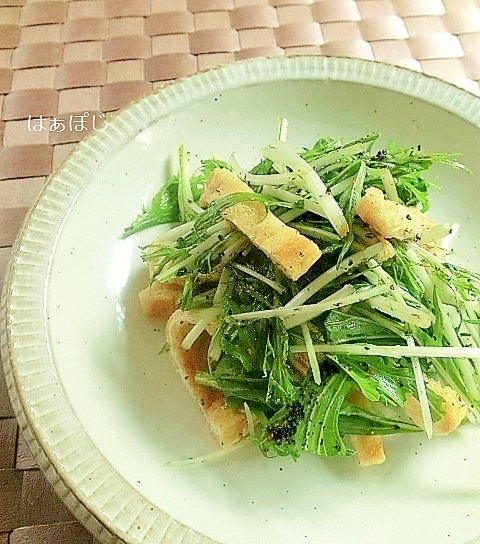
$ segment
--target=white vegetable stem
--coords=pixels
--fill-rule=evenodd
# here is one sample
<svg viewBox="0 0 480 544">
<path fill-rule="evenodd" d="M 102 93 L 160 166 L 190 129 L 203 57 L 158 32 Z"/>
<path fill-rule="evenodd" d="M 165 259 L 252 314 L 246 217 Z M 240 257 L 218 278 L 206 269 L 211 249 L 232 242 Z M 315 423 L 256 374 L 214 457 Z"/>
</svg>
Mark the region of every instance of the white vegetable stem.
<svg viewBox="0 0 480 544">
<path fill-rule="evenodd" d="M 329 283 L 345 273 L 356 267 L 364 261 L 368 260 L 376 256 L 382 250 L 383 244 L 379 242 L 347 257 L 338 265 L 332 267 L 323 273 L 295 295 L 285 306 L 291 308 L 296 307 L 301 305 L 317 292 Z"/>
<path fill-rule="evenodd" d="M 301 233 L 313 238 L 332 243 L 340 242 L 340 237 L 336 234 L 332 232 L 325 230 L 321 228 L 308 225 L 304 225 L 300 223 L 296 223 L 292 225 L 292 226 Z"/>
<path fill-rule="evenodd" d="M 173 275 L 181 269 L 189 266 L 194 263 L 198 256 L 212 248 L 219 240 L 218 235 L 227 235 L 230 229 L 226 223 L 226 227 L 219 227 L 216 225 L 210 229 L 214 229 L 213 233 L 208 238 L 202 242 L 194 249 L 193 249 L 188 257 L 171 266 L 164 267 L 161 273 L 156 276 L 155 279 L 160 282 Z"/>
<path fill-rule="evenodd" d="M 242 440 L 227 448 L 223 448 L 217 449 L 210 453 L 197 457 L 174 460 L 169 461 L 164 464 L 168 467 L 177 468 L 196 468 L 202 464 L 213 463 L 226 458 L 226 457 L 231 455 L 235 452 L 244 448 L 249 442 L 245 440 Z"/>
<path fill-rule="evenodd" d="M 380 175 L 385 191 L 386 195 L 388 199 L 394 202 L 401 203 L 397 193 L 395 180 L 392 175 L 388 168 L 381 168 L 380 171 Z"/>
<path fill-rule="evenodd" d="M 168 245 L 174 242 L 180 237 L 190 232 L 194 224 L 194 221 L 189 221 L 189 222 L 181 224 L 169 230 L 161 235 L 156 239 L 155 238 L 154 244 L 159 244 Z"/>
<path fill-rule="evenodd" d="M 353 181 L 353 176 L 351 176 L 347 178 L 336 184 L 331 187 L 330 192 L 333 196 L 337 196 L 341 194 L 352 185 Z"/>
<path fill-rule="evenodd" d="M 422 264 L 420 259 L 417 254 L 412 247 L 408 247 L 406 251 L 406 255 L 413 262 L 412 269 L 416 275 L 423 285 L 425 289 L 426 296 L 431 299 L 433 297 L 434 287 L 431 279 L 426 270 Z"/>
<path fill-rule="evenodd" d="M 316 304 L 302 306 L 295 308 L 292 316 L 284 319 L 284 325 L 286 329 L 292 328 L 312 319 L 313 319 L 328 310 L 354 304 L 363 301 L 380 294 L 384 293 L 388 290 L 388 286 L 384 285 L 359 290 L 350 295 L 339 298 L 322 301 Z"/>
<path fill-rule="evenodd" d="M 390 275 L 372 258 L 369 262 L 370 269 L 364 272 L 364 275 L 370 282 L 375 284 L 381 281 L 389 286 L 389 294 L 394 298 L 386 297 L 376 297 L 369 300 L 368 303 L 371 307 L 400 320 L 406 323 L 412 324 L 422 328 L 428 328 L 432 322 L 432 314 L 425 308 L 418 308 L 412 307 L 407 304 L 401 291 Z M 415 299 L 410 300 L 415 304 L 422 305 Z"/>
<path fill-rule="evenodd" d="M 307 323 L 302 323 L 301 328 L 307 350 L 307 354 L 310 365 L 315 383 L 319 385 L 321 384 L 321 378 L 318 360 L 314 348 L 309 328 Z"/>
<path fill-rule="evenodd" d="M 257 272 L 251 268 L 247 266 L 238 263 L 234 263 L 234 267 L 243 272 L 255 278 L 269 286 L 277 292 L 281 294 L 285 289 L 282 285 L 275 281 L 270 279 L 267 277 Z"/>
<path fill-rule="evenodd" d="M 441 244 L 442 248 L 446 250 L 448 250 L 451 246 L 454 239 L 457 235 L 460 229 L 460 225 L 457 223 L 453 223 L 450 228 L 449 234 L 442 239 Z"/>
<path fill-rule="evenodd" d="M 279 214 L 279 219 L 283 222 L 287 224 L 293 221 L 306 212 L 304 209 L 292 208 L 280 215 Z"/>
<path fill-rule="evenodd" d="M 208 320 L 204 318 L 198 321 L 187 334 L 184 338 L 181 343 L 181 347 L 185 350 L 189 350 L 205 329 L 208 324 Z"/>
<path fill-rule="evenodd" d="M 401 345 L 387 346 L 383 346 L 371 344 L 356 343 L 354 344 L 315 344 L 314 348 L 316 352 L 325 353 L 338 353 L 367 356 L 381 356 L 397 358 L 414 356 L 418 357 L 441 358 L 463 357 L 468 358 L 480 357 L 480 348 L 457 347 L 447 346 L 407 346 Z M 296 345 L 291 348 L 292 353 L 303 353 L 307 351 L 305 345 Z"/>
<path fill-rule="evenodd" d="M 461 372 L 467 388 L 471 393 L 475 399 L 479 399 L 479 389 L 474 376 L 474 369 L 470 361 L 465 356 L 460 355 L 454 356 Z M 461 348 L 462 345 L 457 335 L 446 305 L 439 301 L 438 304 L 442 319 L 443 329 L 443 333 L 450 345 Z M 480 355 L 480 348 L 475 348 L 478 349 Z M 472 357 L 478 357 L 478 355 Z"/>
<path fill-rule="evenodd" d="M 268 145 L 263 151 L 264 157 L 269 159 L 276 163 L 283 165 L 297 174 L 303 184 L 303 188 L 310 192 L 312 196 L 321 207 L 332 225 L 341 237 L 347 236 L 349 229 L 347 222 L 340 207 L 331 194 L 327 193 L 327 188 L 313 167 L 285 142 L 280 140 L 275 140 Z M 293 177 L 292 182 L 298 181 L 296 177 Z"/>
<path fill-rule="evenodd" d="M 401 293 L 393 279 L 380 265 L 378 262 L 373 259 L 368 261 L 369 270 L 364 271 L 363 274 L 367 279 L 371 283 L 375 285 L 380 282 L 388 285 L 390 289 L 390 293 L 396 301 L 402 304 L 406 305 L 406 304 Z"/>
<path fill-rule="evenodd" d="M 228 267 L 224 267 L 221 272 L 218 284 L 213 300 L 213 305 L 218 306 L 221 302 L 226 291 L 230 277 L 230 272 Z"/>
<path fill-rule="evenodd" d="M 431 318 L 427 313 L 419 309 L 411 307 L 403 303 L 400 303 L 393 299 L 385 296 L 377 296 L 369 299 L 368 304 L 373 308 L 393 317 L 397 318 L 404 322 L 423 328 L 428 328 L 431 324 Z"/>
<path fill-rule="evenodd" d="M 289 173 L 267 174 L 252 174 L 245 168 L 241 166 L 235 153 L 232 153 L 230 157 L 230 163 L 238 177 L 247 182 L 251 185 L 255 185 L 259 186 L 264 185 L 281 185 L 288 184 L 291 180 L 291 176 Z"/>
<path fill-rule="evenodd" d="M 289 191 L 269 185 L 263 185 L 262 193 L 272 196 L 296 206 L 301 206 L 303 207 L 302 211 L 309 211 L 325 219 L 326 215 L 324 209 L 317 202 L 293 193 Z"/>
<path fill-rule="evenodd" d="M 292 308 L 284 306 L 271 309 L 240 313 L 231 315 L 232 318 L 238 321 L 242 321 L 262 319 L 276 317 L 283 319 L 293 316 L 295 317 L 296 312 L 300 312 L 304 309 L 310 308 L 310 306 L 303 306 Z M 350 285 L 344 285 L 338 292 L 331 296 L 324 299 L 321 303 L 325 309 L 320 312 L 321 313 L 327 309 L 331 309 L 340 305 L 339 303 L 344 296 L 349 296 L 354 292 L 354 288 Z"/>
<path fill-rule="evenodd" d="M 432 438 L 433 432 L 433 425 L 431 413 L 424 380 L 419 358 L 412 355 L 411 359 L 416 385 L 420 405 L 424 427 L 428 439 Z M 414 348 L 415 343 L 412 337 L 408 336 L 407 339 L 407 345 Z"/>
<path fill-rule="evenodd" d="M 202 333 L 210 325 L 216 321 L 218 317 L 218 310 L 214 307 L 209 307 L 211 308 L 202 309 L 197 312 L 198 316 L 198 319 L 191 329 L 184 338 L 181 343 L 181 347 L 185 350 L 189 350 Z"/>
</svg>

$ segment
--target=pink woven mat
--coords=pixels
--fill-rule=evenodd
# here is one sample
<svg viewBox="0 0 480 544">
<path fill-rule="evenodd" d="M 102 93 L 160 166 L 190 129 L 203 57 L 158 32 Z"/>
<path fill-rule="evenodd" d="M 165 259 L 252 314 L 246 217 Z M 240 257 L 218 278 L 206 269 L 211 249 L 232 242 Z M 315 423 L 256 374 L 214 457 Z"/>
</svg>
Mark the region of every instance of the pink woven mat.
<svg viewBox="0 0 480 544">
<path fill-rule="evenodd" d="M 480 95 L 480 0 L 89 0 L 0 0 L 0 281 L 4 274 L 11 246 L 26 213 L 48 176 L 86 133 L 111 112 L 173 79 L 213 66 L 251 57 L 267 55 L 315 54 L 367 58 L 404 66 L 439 77 Z M 21 436 L 8 401 L 3 375 L 0 371 L 0 544 L 92 543 L 92 538 L 72 517 L 56 497 L 40 472 Z"/>
</svg>

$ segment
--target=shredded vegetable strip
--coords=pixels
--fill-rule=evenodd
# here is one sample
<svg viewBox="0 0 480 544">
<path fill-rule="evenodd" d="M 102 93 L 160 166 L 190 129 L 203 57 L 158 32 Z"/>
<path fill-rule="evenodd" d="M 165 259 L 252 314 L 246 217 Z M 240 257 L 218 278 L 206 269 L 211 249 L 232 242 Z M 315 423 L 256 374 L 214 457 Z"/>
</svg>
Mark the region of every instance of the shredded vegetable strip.
<svg viewBox="0 0 480 544">
<path fill-rule="evenodd" d="M 476 358 L 480 356 L 480 348 L 473 348 L 465 347 L 459 348 L 448 346 L 406 346 L 400 345 L 382 346 L 371 344 L 358 343 L 356 344 L 315 344 L 314 348 L 317 353 L 340 353 L 365 356 L 380 356 L 396 358 L 405 357 L 449 358 L 454 357 Z M 291 349 L 293 353 L 299 353 L 307 351 L 306 345 L 294 345 Z"/>
<path fill-rule="evenodd" d="M 417 356 L 412 356 L 411 358 L 415 379 L 421 410 L 423 422 L 426 434 L 429 439 L 432 438 L 433 432 L 433 425 L 432 418 L 423 375 L 419 359 Z M 407 337 L 407 345 L 411 347 L 415 347 L 415 343 L 412 337 Z"/>
</svg>

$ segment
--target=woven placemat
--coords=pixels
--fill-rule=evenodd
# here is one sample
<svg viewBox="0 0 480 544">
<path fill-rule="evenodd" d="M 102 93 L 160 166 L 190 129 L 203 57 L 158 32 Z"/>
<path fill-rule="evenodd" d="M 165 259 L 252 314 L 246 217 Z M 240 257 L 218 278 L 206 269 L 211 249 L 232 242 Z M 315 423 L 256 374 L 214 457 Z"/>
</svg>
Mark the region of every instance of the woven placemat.
<svg viewBox="0 0 480 544">
<path fill-rule="evenodd" d="M 50 174 L 81 138 L 115 110 L 171 80 L 209 67 L 255 56 L 305 54 L 345 56 L 378 60 L 407 67 L 439 77 L 480 95 L 480 0 L 88 0 L 0 0 L 0 222 L 0 282 L 4 274 L 12 244 L 27 210 Z M 9 403 L 3 376 L 0 371 L 0 544 L 90 544 L 94 540 L 72 517 L 55 495 L 37 467 L 21 435 Z"/>
</svg>

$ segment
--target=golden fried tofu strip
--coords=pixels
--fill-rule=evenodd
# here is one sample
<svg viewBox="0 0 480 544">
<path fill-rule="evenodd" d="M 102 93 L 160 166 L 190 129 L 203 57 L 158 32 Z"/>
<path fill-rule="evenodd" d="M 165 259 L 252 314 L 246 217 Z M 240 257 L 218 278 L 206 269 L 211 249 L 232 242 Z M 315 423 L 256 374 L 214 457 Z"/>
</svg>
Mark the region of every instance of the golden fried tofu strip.
<svg viewBox="0 0 480 544">
<path fill-rule="evenodd" d="M 386 238 L 393 238 L 401 240 L 414 239 L 421 236 L 424 230 L 435 226 L 435 223 L 419 210 L 413 207 L 409 207 L 390 200 L 386 199 L 382 191 L 374 187 L 369 187 L 356 206 L 356 213 L 363 221 L 379 233 Z"/>
<path fill-rule="evenodd" d="M 141 308 L 144 314 L 152 318 L 157 318 L 161 320 L 166 321 L 170 316 L 178 307 L 184 284 L 184 278 L 176 278 L 165 282 L 161 283 L 155 281 L 140 291 L 138 295 Z"/>
<path fill-rule="evenodd" d="M 391 258 L 395 255 L 395 250 L 392 244 L 385 238 L 368 227 L 361 227 L 358 225 L 354 225 L 354 232 L 360 243 L 366 247 L 373 245 L 379 242 L 382 242 L 382 250 L 375 256 L 375 260 L 380 263 L 381 263 Z"/>
<path fill-rule="evenodd" d="M 382 464 L 386 459 L 382 441 L 380 436 L 376 435 L 352 435 L 352 444 L 356 452 L 356 457 L 360 466 L 368 466 Z"/>
<path fill-rule="evenodd" d="M 211 173 L 204 186 L 199 201 L 200 206 L 206 207 L 213 201 L 234 193 L 253 193 L 253 190 L 245 183 L 234 174 L 227 169 L 223 168 L 215 168 Z"/>
<path fill-rule="evenodd" d="M 212 432 L 216 437 L 221 446 L 229 447 L 248 435 L 248 426 L 246 418 L 242 411 L 226 407 L 225 399 L 222 393 L 196 383 L 195 376 L 198 371 L 207 371 L 207 354 L 210 337 L 205 331 L 188 350 L 182 348 L 182 341 L 192 328 L 196 320 L 195 313 L 181 310 L 176 310 L 170 317 L 166 324 L 166 337 L 170 348 L 170 352 L 185 385 L 197 402 Z"/>
<path fill-rule="evenodd" d="M 426 387 L 445 400 L 441 403 L 444 414 L 440 420 L 433 422 L 433 435 L 438 436 L 447 435 L 458 427 L 465 418 L 468 410 L 467 406 L 453 389 L 448 386 L 444 386 L 433 380 L 429 379 Z M 420 428 L 424 429 L 423 417 L 419 401 L 408 393 L 403 409 L 406 415 Z"/>
<path fill-rule="evenodd" d="M 351 438 L 353 447 L 356 451 L 356 455 L 359 465 L 366 466 L 382 464 L 386 459 L 381 436 L 377 435 L 352 435 Z M 349 394 L 349 399 L 352 403 L 360 408 L 368 409 L 368 404 L 369 402 L 360 391 L 355 391 Z"/>
<path fill-rule="evenodd" d="M 223 211 L 224 217 L 249 238 L 251 242 L 268 256 L 276 266 L 278 266 L 289 279 L 296 280 L 300 277 L 316 262 L 321 255 L 321 251 L 315 243 L 284 223 L 274 215 L 266 210 L 263 204 L 256 202 L 237 203 Z M 216 199 L 237 192 L 252 192 L 251 188 L 228 170 L 217 168 L 212 172 L 205 185 L 199 203 L 204 206 Z"/>
</svg>

